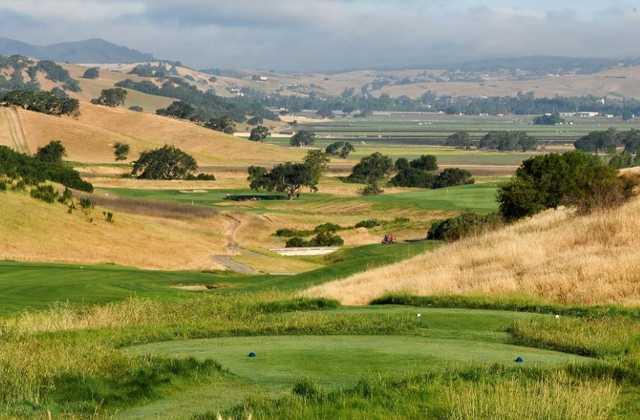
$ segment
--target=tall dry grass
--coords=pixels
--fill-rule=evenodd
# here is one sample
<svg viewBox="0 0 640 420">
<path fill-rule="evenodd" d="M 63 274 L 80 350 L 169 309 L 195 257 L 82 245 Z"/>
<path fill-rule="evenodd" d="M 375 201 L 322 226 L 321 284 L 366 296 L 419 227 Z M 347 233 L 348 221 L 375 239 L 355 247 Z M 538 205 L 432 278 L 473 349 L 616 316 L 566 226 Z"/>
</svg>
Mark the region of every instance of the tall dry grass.
<svg viewBox="0 0 640 420">
<path fill-rule="evenodd" d="M 519 420 L 598 420 L 610 417 L 616 404 L 620 388 L 611 381 L 581 381 L 570 378 L 564 372 L 556 372 L 541 380 L 531 380 L 516 378 L 498 382 L 460 383 L 450 385 L 446 391 L 446 403 L 450 411 L 447 418 L 454 420 L 486 419 Z"/>
<path fill-rule="evenodd" d="M 560 303 L 597 304 L 620 304 L 631 305 L 640 303 L 640 200 L 637 199 L 619 208 L 578 217 L 567 209 L 551 210 L 498 231 L 460 241 L 404 262 L 359 274 L 346 279 L 312 288 L 305 293 L 310 296 L 321 296 L 337 299 L 346 304 L 364 304 L 389 292 L 404 292 L 415 295 L 468 294 L 501 296 L 526 295 Z"/>
</svg>

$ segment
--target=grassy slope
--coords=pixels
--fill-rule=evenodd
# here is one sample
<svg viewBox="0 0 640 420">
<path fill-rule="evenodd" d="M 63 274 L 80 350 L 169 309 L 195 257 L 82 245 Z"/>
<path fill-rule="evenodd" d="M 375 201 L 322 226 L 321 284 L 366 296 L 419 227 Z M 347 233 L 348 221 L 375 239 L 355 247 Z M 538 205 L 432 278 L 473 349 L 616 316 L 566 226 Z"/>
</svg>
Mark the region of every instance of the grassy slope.
<svg viewBox="0 0 640 420">
<path fill-rule="evenodd" d="M 233 293 L 237 291 L 262 291 L 274 289 L 291 291 L 339 278 L 343 278 L 360 271 L 408 258 L 434 246 L 426 242 L 388 247 L 377 245 L 344 250 L 321 261 L 330 265 L 313 271 L 292 276 L 272 276 L 266 275 L 249 277 L 226 274 L 214 274 L 191 272 L 173 272 L 147 271 L 111 266 L 82 266 L 50 264 L 31 264 L 8 262 L 0 263 L 0 292 L 5 302 L 0 309 L 0 314 L 7 314 L 28 309 L 43 309 L 57 302 L 68 302 L 72 304 L 95 304 L 122 300 L 132 296 L 145 297 L 180 298 L 198 295 L 170 288 L 175 285 L 216 285 L 229 287 L 211 293 Z"/>
<path fill-rule="evenodd" d="M 310 294 L 333 297 L 351 304 L 364 304 L 388 292 L 405 292 L 420 295 L 455 294 L 477 294 L 497 296 L 525 295 L 561 303 L 600 304 L 613 303 L 635 305 L 640 301 L 637 284 L 640 255 L 637 251 L 640 237 L 640 223 L 637 217 L 640 201 L 636 199 L 619 209 L 578 218 L 565 209 L 553 210 L 486 235 L 461 241 L 443 248 L 434 253 L 426 254 L 396 265 L 366 272 L 336 283 L 324 285 L 311 291 Z"/>
<path fill-rule="evenodd" d="M 57 203 L 48 204 L 30 197 L 27 193 L 0 192 L 0 238 L 0 259 L 23 261 L 42 261 L 76 263 L 108 263 L 156 269 L 205 269 L 220 268 L 209 258 L 214 254 L 223 254 L 226 241 L 222 234 L 226 221 L 222 216 L 215 215 L 202 219 L 175 220 L 131 214 L 114 211 L 114 223 L 107 223 L 98 207 L 86 215 L 79 209 L 68 215 L 66 206 Z"/>
<path fill-rule="evenodd" d="M 83 102 L 81 106 L 81 114 L 77 119 L 68 117 L 55 117 L 33 112 L 20 110 L 19 114 L 22 125 L 29 143 L 29 148 L 33 151 L 55 139 L 61 140 L 67 149 L 68 159 L 73 161 L 93 163 L 112 163 L 114 159 L 112 146 L 117 142 L 128 143 L 131 147 L 130 159 L 135 159 L 142 151 L 167 144 L 173 144 L 194 156 L 200 165 L 232 165 L 265 164 L 288 160 L 298 160 L 303 157 L 300 151 L 251 142 L 200 127 L 192 123 L 145 113 L 137 113 L 121 108 L 112 108 L 96 106 Z"/>
</svg>

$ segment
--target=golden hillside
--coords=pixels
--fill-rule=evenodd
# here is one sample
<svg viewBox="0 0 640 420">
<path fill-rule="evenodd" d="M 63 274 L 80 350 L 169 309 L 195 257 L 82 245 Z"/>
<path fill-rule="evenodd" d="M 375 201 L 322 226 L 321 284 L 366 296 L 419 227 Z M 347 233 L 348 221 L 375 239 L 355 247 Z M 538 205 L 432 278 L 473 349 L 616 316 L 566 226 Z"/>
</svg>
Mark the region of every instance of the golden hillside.
<svg viewBox="0 0 640 420">
<path fill-rule="evenodd" d="M 204 128 L 188 122 L 146 113 L 139 113 L 120 108 L 112 108 L 97 106 L 82 101 L 80 116 L 76 118 L 66 117 L 58 117 L 12 108 L 0 108 L 0 144 L 9 146 L 33 153 L 40 147 L 53 140 L 61 140 L 67 149 L 67 160 L 91 163 L 113 163 L 113 145 L 117 142 L 128 143 L 131 147 L 130 159 L 136 159 L 140 152 L 167 144 L 173 144 L 194 156 L 200 165 L 241 166 L 252 164 L 268 164 L 289 160 L 298 160 L 302 158 L 302 153 L 296 150 L 257 143 Z"/>
<path fill-rule="evenodd" d="M 224 235 L 228 222 L 224 216 L 214 214 L 206 218 L 174 219 L 126 213 L 115 211 L 114 223 L 106 223 L 101 209 L 95 208 L 88 216 L 79 209 L 68 215 L 66 206 L 59 204 L 49 204 L 33 199 L 27 193 L 3 192 L 0 196 L 0 239 L 0 260 L 73 263 L 87 264 L 94 263 L 107 263 L 153 269 L 184 270 L 221 269 L 212 258 L 214 254 L 226 254 L 227 239 Z"/>
<path fill-rule="evenodd" d="M 614 303 L 632 305 L 640 303 L 640 200 L 636 199 L 621 208 L 588 216 L 578 217 L 566 209 L 552 210 L 489 234 L 464 240 L 400 263 L 359 274 L 347 279 L 316 287 L 308 291 L 308 295 L 335 298 L 346 304 L 365 304 L 389 292 L 404 292 L 416 295 L 439 295 L 462 294 L 502 296 L 515 295 L 536 297 L 559 303 L 600 304 Z"/>
</svg>

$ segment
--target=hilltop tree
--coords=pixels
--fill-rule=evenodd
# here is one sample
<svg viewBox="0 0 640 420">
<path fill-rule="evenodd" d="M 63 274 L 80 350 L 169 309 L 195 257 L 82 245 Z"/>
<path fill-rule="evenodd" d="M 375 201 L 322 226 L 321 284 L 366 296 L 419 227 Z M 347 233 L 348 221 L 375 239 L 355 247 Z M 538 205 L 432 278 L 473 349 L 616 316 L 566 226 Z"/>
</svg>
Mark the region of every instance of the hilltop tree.
<svg viewBox="0 0 640 420">
<path fill-rule="evenodd" d="M 113 145 L 115 160 L 118 161 L 123 161 L 127 160 L 129 152 L 130 152 L 130 147 L 128 144 L 120 143 L 119 142 Z"/>
<path fill-rule="evenodd" d="M 36 158 L 43 162 L 51 164 L 57 164 L 62 162 L 62 158 L 66 155 L 66 150 L 61 141 L 57 140 L 56 141 L 52 141 L 48 144 L 38 149 L 36 154 Z"/>
<path fill-rule="evenodd" d="M 259 141 L 261 142 L 271 135 L 270 131 L 267 127 L 261 126 L 257 126 L 251 130 L 249 140 L 255 141 Z"/>
<path fill-rule="evenodd" d="M 447 146 L 466 149 L 467 150 L 471 149 L 472 144 L 470 136 L 467 132 L 463 131 L 458 132 L 454 133 L 447 138 L 445 145 Z"/>
<path fill-rule="evenodd" d="M 166 145 L 161 148 L 143 152 L 133 166 L 132 175 L 142 179 L 172 180 L 179 179 L 186 179 L 192 176 L 192 173 L 197 170 L 197 163 L 194 158 L 176 147 Z"/>
<path fill-rule="evenodd" d="M 100 105 L 112 107 L 117 107 L 125 104 L 128 93 L 125 89 L 119 88 L 115 88 L 102 90 L 100 97 L 92 100 L 90 102 L 96 105 Z"/>
<path fill-rule="evenodd" d="M 303 130 L 296 133 L 290 140 L 290 146 L 301 147 L 308 146 L 312 145 L 315 141 L 315 137 L 316 137 L 315 133 L 308 131 Z"/>
</svg>

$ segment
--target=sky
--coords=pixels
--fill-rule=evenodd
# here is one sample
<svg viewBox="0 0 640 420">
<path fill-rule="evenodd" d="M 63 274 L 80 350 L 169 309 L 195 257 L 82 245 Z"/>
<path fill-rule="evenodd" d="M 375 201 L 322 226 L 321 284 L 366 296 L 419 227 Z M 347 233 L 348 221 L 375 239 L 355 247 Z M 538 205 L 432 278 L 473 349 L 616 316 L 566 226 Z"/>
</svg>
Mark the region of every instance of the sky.
<svg viewBox="0 0 640 420">
<path fill-rule="evenodd" d="M 40 45 L 93 38 L 100 38 L 153 54 L 159 58 L 178 60 L 195 67 L 244 68 L 296 71 L 321 71 L 363 68 L 393 68 L 420 67 L 486 58 L 537 55 L 557 55 L 583 57 L 621 57 L 640 56 L 640 0 L 536 0 L 180 0 L 0 0 L 0 35 Z"/>
</svg>

